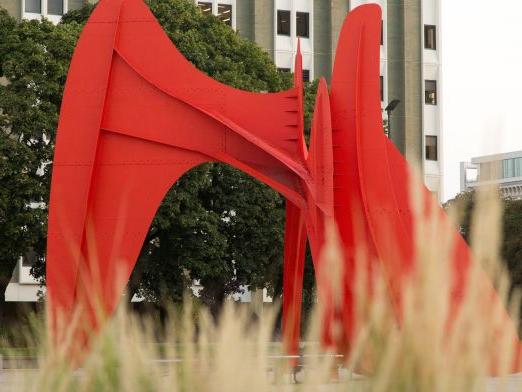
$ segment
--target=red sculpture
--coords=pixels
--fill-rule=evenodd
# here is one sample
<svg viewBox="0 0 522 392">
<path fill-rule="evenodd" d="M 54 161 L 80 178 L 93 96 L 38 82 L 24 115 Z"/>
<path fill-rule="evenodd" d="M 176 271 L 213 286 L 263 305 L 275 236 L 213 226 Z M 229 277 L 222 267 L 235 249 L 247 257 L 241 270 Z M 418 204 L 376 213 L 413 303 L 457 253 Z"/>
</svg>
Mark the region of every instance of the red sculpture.
<svg viewBox="0 0 522 392">
<path fill-rule="evenodd" d="M 402 284 L 414 269 L 415 258 L 413 216 L 409 203 L 410 171 L 404 159 L 383 133 L 379 89 L 379 52 L 381 12 L 377 5 L 360 6 L 348 15 L 340 36 L 330 93 L 324 80 L 320 80 L 309 151 L 303 136 L 303 90 L 301 56 L 296 57 L 294 88 L 280 93 L 260 94 L 241 91 L 219 83 L 199 71 L 178 52 L 142 0 L 102 0 L 85 26 L 72 60 L 63 99 L 53 168 L 47 252 L 47 283 L 52 327 L 57 339 L 66 330 L 62 327 L 76 321 L 85 332 L 95 328 L 114 311 L 134 266 L 150 224 L 165 194 L 185 172 L 204 162 L 217 161 L 229 164 L 259 179 L 284 195 L 287 201 L 284 259 L 283 321 L 288 352 L 296 353 L 299 333 L 304 254 L 308 237 L 317 275 L 322 276 L 319 254 L 324 242 L 325 224 L 334 220 L 339 228 L 345 257 L 342 279 L 342 303 L 332 301 L 332 282 L 323 278 L 318 280 L 319 298 L 327 307 L 323 342 L 348 351 L 358 322 L 354 308 L 355 248 L 363 246 L 369 254 L 367 269 L 372 270 L 379 261 L 388 281 L 392 302 L 400 322 Z M 455 279 L 450 320 L 456 314 L 464 288 L 470 259 L 469 250 L 459 234 L 455 232 L 456 249 L 454 260 Z M 427 190 L 421 188 L 429 209 L 439 208 Z M 498 301 L 492 288 L 487 285 L 483 297 Z M 334 321 L 342 326 L 334 335 L 332 326 Z M 506 330 L 513 334 L 514 326 L 508 320 Z"/>
</svg>

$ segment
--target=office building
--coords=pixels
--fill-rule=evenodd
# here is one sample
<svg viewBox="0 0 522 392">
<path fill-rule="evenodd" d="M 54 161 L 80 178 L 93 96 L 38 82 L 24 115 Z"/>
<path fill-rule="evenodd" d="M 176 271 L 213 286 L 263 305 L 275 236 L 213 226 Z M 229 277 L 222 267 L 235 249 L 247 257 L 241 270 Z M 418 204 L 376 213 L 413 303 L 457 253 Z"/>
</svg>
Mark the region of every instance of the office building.
<svg viewBox="0 0 522 392">
<path fill-rule="evenodd" d="M 499 188 L 502 196 L 517 199 L 522 199 L 522 151 L 501 154 L 484 156 L 472 158 L 470 162 L 462 162 L 460 165 L 460 187 L 462 192 L 476 189 L 486 186 L 495 186 Z"/>
<path fill-rule="evenodd" d="M 309 80 L 322 76 L 329 80 L 331 75 L 338 37 L 346 14 L 352 9 L 362 4 L 378 3 L 383 11 L 381 51 L 381 96 L 383 110 L 392 100 L 401 100 L 392 114 L 390 131 L 392 140 L 409 161 L 420 166 L 426 185 L 440 201 L 442 193 L 441 67 L 440 10 L 439 0 L 412 0 L 407 2 L 396 0 L 377 0 L 373 1 L 355 0 L 211 0 L 196 2 L 204 12 L 212 13 L 228 23 L 241 35 L 256 42 L 269 53 L 280 70 L 292 72 L 298 39 L 303 53 L 303 79 Z"/>
</svg>

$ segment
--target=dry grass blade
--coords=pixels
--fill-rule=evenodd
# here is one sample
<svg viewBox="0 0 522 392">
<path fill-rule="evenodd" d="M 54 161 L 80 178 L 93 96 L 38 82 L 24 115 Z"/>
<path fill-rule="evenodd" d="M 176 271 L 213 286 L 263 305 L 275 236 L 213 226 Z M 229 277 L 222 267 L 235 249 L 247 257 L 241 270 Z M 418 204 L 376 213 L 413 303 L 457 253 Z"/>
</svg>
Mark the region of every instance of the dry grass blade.
<svg viewBox="0 0 522 392">
<path fill-rule="evenodd" d="M 297 377 L 299 384 L 294 383 L 288 359 L 284 359 L 280 342 L 273 340 L 273 328 L 277 313 L 276 306 L 255 316 L 251 309 L 227 303 L 217 324 L 206 309 L 194 308 L 190 300 L 185 302 L 181 313 L 173 307 L 161 334 L 154 320 L 129 314 L 123 306 L 95 339 L 92 350 L 77 371 L 64 359 L 63 350 L 50 350 L 42 327 L 26 335 L 40 346 L 39 369 L 28 378 L 19 381 L 20 390 L 35 391 L 250 391 L 333 391 L 337 390 L 370 391 L 486 391 L 492 351 L 500 374 L 507 374 L 513 357 L 511 335 L 499 333 L 503 313 L 498 307 L 484 313 L 484 299 L 483 269 L 487 271 L 503 300 L 507 299 L 509 283 L 499 257 L 500 207 L 492 192 L 481 195 L 473 232 L 473 251 L 477 262 L 470 270 L 469 280 L 458 316 L 448 329 L 448 316 L 452 286 L 452 266 L 449 261 L 454 245 L 450 226 L 436 211 L 426 215 L 422 199 L 414 197 L 411 204 L 415 214 L 416 268 L 412 277 L 404 287 L 403 321 L 400 326 L 396 324 L 383 271 L 372 270 L 372 298 L 368 297 L 366 268 L 359 267 L 355 285 L 357 315 L 360 321 L 350 357 L 341 360 L 332 353 L 322 351 L 318 342 L 324 316 L 320 300 L 311 317 L 303 349 L 302 370 Z M 319 278 L 332 280 L 332 302 L 337 305 L 341 299 L 342 254 L 335 228 L 330 226 L 322 260 L 328 274 Z M 357 263 L 363 267 L 370 261 L 364 249 L 357 251 Z M 520 295 L 512 297 L 511 308 L 518 309 Z M 355 377 L 356 372 L 365 374 L 361 377 Z"/>
</svg>

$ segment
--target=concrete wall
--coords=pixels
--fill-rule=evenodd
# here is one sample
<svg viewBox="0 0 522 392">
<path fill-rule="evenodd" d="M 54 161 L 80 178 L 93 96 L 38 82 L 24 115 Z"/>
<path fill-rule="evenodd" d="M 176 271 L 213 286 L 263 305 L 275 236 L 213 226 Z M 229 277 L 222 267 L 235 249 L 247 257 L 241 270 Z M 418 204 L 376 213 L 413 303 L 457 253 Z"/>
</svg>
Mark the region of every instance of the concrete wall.
<svg viewBox="0 0 522 392">
<path fill-rule="evenodd" d="M 5 8 L 10 15 L 17 18 L 20 18 L 22 14 L 21 5 L 22 1 L 20 0 L 0 0 L 0 7 L 1 7 Z"/>
<path fill-rule="evenodd" d="M 68 0 L 68 10 L 75 10 L 81 8 L 88 1 L 82 0 Z"/>
<path fill-rule="evenodd" d="M 252 0 L 253 2 L 251 9 L 251 19 L 250 23 L 253 24 L 253 40 L 270 54 L 274 58 L 274 44 L 273 33 L 275 28 L 274 21 L 274 0 Z"/>
<path fill-rule="evenodd" d="M 38 299 L 38 295 L 39 291 L 45 291 L 45 289 L 41 288 L 39 284 L 30 273 L 32 267 L 28 266 L 24 266 L 21 257 L 16 266 L 9 284 L 6 289 L 5 296 L 6 302 L 36 302 Z"/>
</svg>

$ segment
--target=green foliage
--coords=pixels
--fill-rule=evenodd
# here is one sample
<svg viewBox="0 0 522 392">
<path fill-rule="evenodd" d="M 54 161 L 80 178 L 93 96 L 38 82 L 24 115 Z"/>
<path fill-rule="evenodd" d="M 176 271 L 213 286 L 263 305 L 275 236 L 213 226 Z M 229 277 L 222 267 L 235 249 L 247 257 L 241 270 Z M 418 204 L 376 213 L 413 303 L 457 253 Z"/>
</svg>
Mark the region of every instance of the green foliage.
<svg viewBox="0 0 522 392">
<path fill-rule="evenodd" d="M 87 1 L 82 8 L 75 10 L 68 11 L 67 13 L 62 16 L 60 24 L 69 24 L 74 22 L 83 25 L 87 22 L 87 20 L 96 6 L 97 2 L 96 4 L 87 3 Z"/>
<path fill-rule="evenodd" d="M 305 135 L 308 142 L 311 130 L 311 126 L 315 104 L 317 89 L 318 89 L 319 79 L 305 84 L 304 95 L 304 115 L 305 131 Z"/>
<path fill-rule="evenodd" d="M 522 289 L 522 200 L 510 199 L 502 199 L 502 231 L 501 256 L 509 272 L 511 280 L 512 288 Z M 460 223 L 460 231 L 467 242 L 470 243 L 471 219 L 473 215 L 476 204 L 476 195 L 474 191 L 461 193 L 445 204 L 445 209 L 454 208 L 459 213 Z"/>
<path fill-rule="evenodd" d="M 45 203 L 48 198 L 50 175 L 50 162 L 52 158 L 54 138 L 62 92 L 71 55 L 80 31 L 76 24 L 56 27 L 47 21 L 23 21 L 19 22 L 8 16 L 5 10 L 0 10 L 0 68 L 4 81 L 0 86 L 0 184 L 0 290 L 0 303 L 3 299 L 5 285 L 10 278 L 17 258 L 32 246 L 42 255 L 44 249 L 46 225 L 46 210 Z"/>
</svg>

